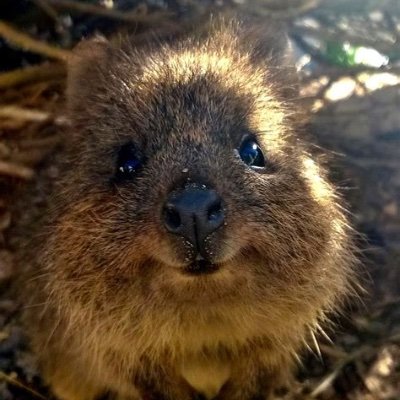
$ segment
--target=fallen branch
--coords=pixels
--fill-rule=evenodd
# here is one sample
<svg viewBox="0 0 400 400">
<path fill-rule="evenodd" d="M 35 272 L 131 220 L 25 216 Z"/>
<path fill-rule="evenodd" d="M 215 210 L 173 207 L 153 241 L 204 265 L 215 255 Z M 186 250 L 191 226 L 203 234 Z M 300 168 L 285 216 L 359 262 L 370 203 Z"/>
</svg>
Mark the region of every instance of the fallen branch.
<svg viewBox="0 0 400 400">
<path fill-rule="evenodd" d="M 44 12 L 57 23 L 59 24 L 60 23 L 58 14 L 57 13 L 55 9 L 44 0 L 32 0 L 36 5 L 39 8 Z"/>
<path fill-rule="evenodd" d="M 92 4 L 84 3 L 72 0 L 44 0 L 55 8 L 66 9 L 82 13 L 96 15 L 127 22 L 142 23 L 153 23 L 172 15 L 171 12 L 162 11 L 152 12 L 148 14 L 138 12 L 137 9 L 130 11 L 122 11 L 100 7 Z"/>
<path fill-rule="evenodd" d="M 34 175 L 34 171 L 30 168 L 17 164 L 0 160 L 0 175 L 2 175 L 19 178 L 27 180 L 31 179 Z"/>
<path fill-rule="evenodd" d="M 39 81 L 44 81 L 53 79 L 62 78 L 66 75 L 66 69 L 65 65 L 61 64 L 49 63 L 18 69 L 0 74 L 0 89 L 4 89 L 15 86 L 23 84 L 31 83 Z"/>
<path fill-rule="evenodd" d="M 5 22 L 0 20 L 0 36 L 8 42 L 24 50 L 40 54 L 47 57 L 52 58 L 58 59 L 64 61 L 70 56 L 70 51 L 58 48 L 33 38 L 26 34 L 19 31 Z"/>
<path fill-rule="evenodd" d="M 298 17 L 317 8 L 320 4 L 320 0 L 306 0 L 305 2 L 297 7 L 296 6 L 290 7 L 286 10 L 281 12 L 281 16 L 283 16 L 287 18 L 291 18 Z M 276 15 L 273 12 L 272 15 Z"/>
<path fill-rule="evenodd" d="M 278 8 L 276 0 L 271 3 L 264 1 L 261 6 L 261 1 L 255 2 L 246 2 L 240 7 L 246 8 L 246 10 L 251 10 L 259 16 L 266 16 L 270 18 L 276 18 L 285 20 L 289 20 L 302 15 L 315 9 L 320 5 L 320 0 L 305 0 L 299 4 L 294 4 L 290 1 L 283 2 Z"/>
<path fill-rule="evenodd" d="M 56 116 L 50 112 L 28 108 L 25 108 L 12 105 L 14 106 L 0 106 L 0 118 L 4 118 L 18 120 L 22 121 L 37 122 L 50 122 L 56 125 L 67 125 L 68 123 L 67 119 L 62 116 Z M 43 140 L 42 138 L 40 142 L 37 138 L 36 141 L 31 139 L 30 143 L 39 143 Z"/>
<path fill-rule="evenodd" d="M 46 400 L 47 398 L 36 391 L 28 387 L 11 376 L 8 375 L 1 371 L 0 372 L 0 380 L 2 380 L 12 385 L 20 388 L 34 396 L 34 397 L 42 400 Z"/>
<path fill-rule="evenodd" d="M 39 110 L 28 109 L 15 106 L 4 106 L 0 108 L 0 118 L 7 118 L 18 119 L 28 121 L 41 122 L 51 120 L 51 115 L 47 112 Z"/>
</svg>

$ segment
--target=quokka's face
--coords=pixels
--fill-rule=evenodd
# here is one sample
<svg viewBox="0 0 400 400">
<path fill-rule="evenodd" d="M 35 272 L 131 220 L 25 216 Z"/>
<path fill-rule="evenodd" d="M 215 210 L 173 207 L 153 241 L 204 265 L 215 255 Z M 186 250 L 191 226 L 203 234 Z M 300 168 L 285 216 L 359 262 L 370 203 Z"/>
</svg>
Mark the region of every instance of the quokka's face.
<svg viewBox="0 0 400 400">
<path fill-rule="evenodd" d="M 260 299 L 275 304 L 282 300 L 295 303 L 299 297 L 320 296 L 331 274 L 326 259 L 334 253 L 342 227 L 334 203 L 331 188 L 320 174 L 319 168 L 306 154 L 301 144 L 290 100 L 282 95 L 284 68 L 256 62 L 249 52 L 239 51 L 236 38 L 229 45 L 210 40 L 201 43 L 141 51 L 99 43 L 89 44 L 85 61 L 71 69 L 69 96 L 72 126 L 68 161 L 63 170 L 65 177 L 59 187 L 59 203 L 55 227 L 55 255 L 62 267 L 61 279 L 81 282 L 80 289 L 90 282 L 128 298 L 134 286 L 145 299 L 160 298 L 172 303 L 199 304 L 206 299 L 215 302 L 246 302 Z"/>
</svg>

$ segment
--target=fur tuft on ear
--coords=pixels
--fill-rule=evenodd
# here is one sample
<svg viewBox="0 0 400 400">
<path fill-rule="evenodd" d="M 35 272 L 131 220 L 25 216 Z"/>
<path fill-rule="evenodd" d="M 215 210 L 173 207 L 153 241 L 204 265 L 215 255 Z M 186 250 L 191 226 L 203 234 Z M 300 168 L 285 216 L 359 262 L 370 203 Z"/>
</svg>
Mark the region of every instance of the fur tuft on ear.
<svg viewBox="0 0 400 400">
<path fill-rule="evenodd" d="M 249 52 L 254 63 L 265 67 L 269 72 L 270 78 L 276 78 L 277 81 L 286 84 L 281 89 L 281 95 L 285 98 L 293 98 L 298 96 L 299 84 L 298 75 L 296 71 L 292 45 L 290 41 L 287 28 L 283 22 L 268 20 L 261 20 L 260 19 L 245 19 L 240 26 L 239 37 L 241 48 L 245 51 Z"/>
<path fill-rule="evenodd" d="M 253 16 L 245 15 L 230 15 L 220 15 L 212 18 L 206 31 L 211 39 L 214 40 L 214 31 L 216 39 L 221 41 L 221 45 L 234 41 L 240 53 L 249 55 L 251 59 L 252 64 L 257 65 L 268 71 L 268 78 L 284 84 L 280 91 L 283 98 L 291 98 L 298 97 L 298 75 L 294 63 L 293 49 L 289 37 L 287 27 L 283 21 L 278 21 L 264 18 L 264 20 Z M 219 32 L 223 32 L 230 37 L 224 36 Z"/>
<path fill-rule="evenodd" d="M 262 24 L 257 24 L 250 26 L 246 24 L 243 25 L 241 35 L 241 44 L 248 47 L 255 61 L 263 62 L 267 61 L 276 65 L 293 65 L 293 60 L 292 47 L 290 43 L 288 35 L 283 26 L 270 22 L 265 22 Z"/>
<path fill-rule="evenodd" d="M 213 32 L 219 32 L 224 31 L 231 32 L 232 40 L 237 39 L 241 50 L 250 53 L 255 61 L 262 61 L 274 62 L 278 64 L 292 64 L 292 47 L 289 39 L 287 25 L 282 21 L 265 18 L 260 18 L 248 15 L 241 15 L 229 13 L 212 17 L 202 30 L 208 35 L 212 36 Z"/>
<path fill-rule="evenodd" d="M 67 86 L 66 97 L 67 95 L 67 103 L 70 110 L 78 109 L 82 106 L 82 102 L 93 88 L 96 85 L 97 77 L 101 72 L 106 55 L 110 47 L 108 40 L 104 37 L 99 35 L 89 39 L 84 39 L 76 46 L 67 64 L 68 69 Z"/>
</svg>

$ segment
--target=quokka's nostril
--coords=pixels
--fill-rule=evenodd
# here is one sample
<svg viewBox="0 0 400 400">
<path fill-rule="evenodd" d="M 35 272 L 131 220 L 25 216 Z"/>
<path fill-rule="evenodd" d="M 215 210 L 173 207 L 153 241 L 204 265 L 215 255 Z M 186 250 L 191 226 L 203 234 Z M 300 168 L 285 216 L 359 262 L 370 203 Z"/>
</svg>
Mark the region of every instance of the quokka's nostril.
<svg viewBox="0 0 400 400">
<path fill-rule="evenodd" d="M 219 199 L 213 203 L 208 210 L 207 217 L 208 217 L 208 221 L 213 222 L 218 222 L 224 218 L 223 213 L 222 204 L 220 200 Z"/>
<path fill-rule="evenodd" d="M 177 230 L 181 227 L 182 223 L 182 221 L 179 213 L 175 208 L 174 206 L 168 205 L 164 208 L 164 218 L 165 224 L 168 229 L 172 231 L 176 231 Z"/>
<path fill-rule="evenodd" d="M 222 225 L 224 220 L 224 213 L 221 198 L 215 190 L 199 187 L 194 187 L 190 186 L 178 191 L 171 193 L 168 197 L 163 210 L 163 222 L 166 229 L 171 233 L 182 236 L 200 253 L 204 253 L 205 239 Z"/>
</svg>

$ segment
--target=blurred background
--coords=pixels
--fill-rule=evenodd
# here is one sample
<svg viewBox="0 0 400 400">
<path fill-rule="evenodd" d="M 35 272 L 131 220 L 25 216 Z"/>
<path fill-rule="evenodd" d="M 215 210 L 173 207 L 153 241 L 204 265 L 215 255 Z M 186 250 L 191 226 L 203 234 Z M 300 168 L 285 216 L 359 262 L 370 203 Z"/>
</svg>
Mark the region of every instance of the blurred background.
<svg viewBox="0 0 400 400">
<path fill-rule="evenodd" d="M 144 37 L 153 29 L 174 33 L 215 13 L 251 14 L 261 18 L 282 20 L 287 26 L 293 46 L 296 65 L 300 73 L 302 98 L 311 115 L 309 127 L 314 143 L 330 155 L 331 177 L 339 186 L 347 202 L 353 223 L 365 238 L 361 245 L 363 263 L 368 274 L 365 285 L 369 288 L 361 306 L 350 306 L 345 318 L 337 319 L 338 328 L 328 332 L 330 339 L 321 334 L 318 345 L 305 355 L 296 381 L 279 395 L 284 399 L 371 399 L 400 400 L 400 41 L 400 0 L 87 0 L 0 0 L 0 400 L 31 400 L 52 398 L 42 385 L 18 324 L 16 304 L 6 295 L 6 288 L 15 276 L 13 253 L 8 233 L 16 218 L 10 209 L 22 187 L 34 178 L 41 163 L 60 140 L 60 132 L 66 121 L 63 110 L 63 95 L 65 84 L 65 62 L 72 47 L 82 38 L 98 32 L 111 36 L 115 31 L 127 31 Z"/>
</svg>

